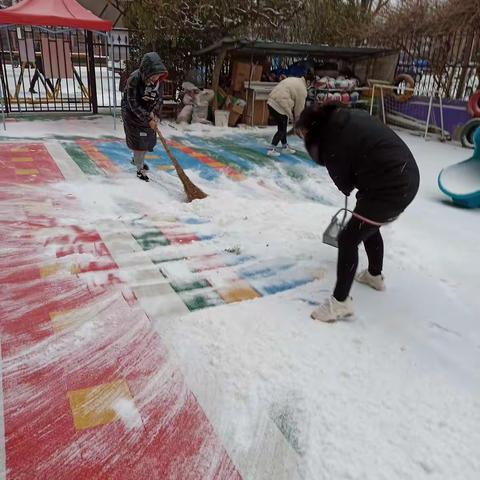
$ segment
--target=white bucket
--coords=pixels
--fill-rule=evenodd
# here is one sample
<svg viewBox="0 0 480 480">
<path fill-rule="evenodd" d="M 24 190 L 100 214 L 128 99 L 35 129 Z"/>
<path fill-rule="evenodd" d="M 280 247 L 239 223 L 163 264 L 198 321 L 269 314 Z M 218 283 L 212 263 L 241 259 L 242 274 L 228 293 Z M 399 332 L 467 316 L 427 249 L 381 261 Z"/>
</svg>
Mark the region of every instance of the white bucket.
<svg viewBox="0 0 480 480">
<path fill-rule="evenodd" d="M 228 123 L 230 112 L 225 110 L 216 110 L 215 113 L 215 126 L 220 127 L 228 127 Z"/>
</svg>

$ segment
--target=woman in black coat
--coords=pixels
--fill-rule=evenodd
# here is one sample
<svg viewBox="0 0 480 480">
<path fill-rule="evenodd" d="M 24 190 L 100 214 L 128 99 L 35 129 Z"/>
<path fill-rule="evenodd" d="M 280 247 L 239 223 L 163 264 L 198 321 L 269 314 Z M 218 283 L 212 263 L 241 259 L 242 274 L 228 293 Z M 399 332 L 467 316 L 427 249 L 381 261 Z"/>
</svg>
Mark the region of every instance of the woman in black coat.
<svg viewBox="0 0 480 480">
<path fill-rule="evenodd" d="M 137 168 L 137 177 L 145 181 L 150 181 L 145 172 L 148 168 L 144 161 L 147 150 L 151 152 L 157 143 L 155 130 L 156 124 L 161 114 L 163 91 L 163 81 L 169 75 L 158 54 L 153 51 L 144 55 L 139 68 L 130 75 L 123 94 L 122 103 L 122 115 L 127 145 L 133 152 L 132 162 Z"/>
<path fill-rule="evenodd" d="M 355 188 L 357 201 L 352 217 L 338 237 L 337 282 L 332 296 L 311 314 L 314 319 L 330 322 L 353 314 L 353 305 L 349 295 L 358 264 L 358 245 L 363 242 L 368 256 L 368 269 L 357 275 L 357 280 L 379 290 L 385 289 L 382 273 L 384 248 L 380 227 L 396 219 L 414 199 L 419 187 L 419 171 L 414 158 L 408 147 L 394 131 L 363 111 L 347 109 L 337 104 L 308 107 L 300 117 L 296 126 L 299 133 L 304 139 L 307 150 L 314 161 L 320 165 L 325 166 L 338 189 L 348 196 Z"/>
</svg>

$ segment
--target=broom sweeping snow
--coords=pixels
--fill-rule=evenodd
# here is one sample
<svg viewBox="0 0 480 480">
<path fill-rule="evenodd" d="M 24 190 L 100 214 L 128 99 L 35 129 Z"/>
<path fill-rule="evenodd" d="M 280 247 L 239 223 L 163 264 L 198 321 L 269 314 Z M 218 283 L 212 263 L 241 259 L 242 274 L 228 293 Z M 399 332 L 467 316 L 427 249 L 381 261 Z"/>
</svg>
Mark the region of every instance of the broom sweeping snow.
<svg viewBox="0 0 480 480">
<path fill-rule="evenodd" d="M 169 148 L 165 139 L 157 126 L 156 125 L 155 130 L 157 135 L 161 142 L 179 177 L 183 185 L 185 192 L 187 196 L 187 201 L 190 202 L 196 199 L 202 199 L 208 196 L 200 188 L 193 184 L 171 152 Z"/>
</svg>

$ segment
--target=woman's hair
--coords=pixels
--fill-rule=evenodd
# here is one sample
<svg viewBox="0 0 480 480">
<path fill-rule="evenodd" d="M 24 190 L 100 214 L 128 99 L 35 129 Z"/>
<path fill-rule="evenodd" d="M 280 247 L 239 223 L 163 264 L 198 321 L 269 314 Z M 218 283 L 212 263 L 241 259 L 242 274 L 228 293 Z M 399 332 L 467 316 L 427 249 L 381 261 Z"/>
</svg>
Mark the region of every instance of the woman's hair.
<svg viewBox="0 0 480 480">
<path fill-rule="evenodd" d="M 316 78 L 314 73 L 311 69 L 307 69 L 309 70 L 305 73 L 304 77 L 306 81 L 311 83 L 315 81 Z"/>
<path fill-rule="evenodd" d="M 323 105 L 315 104 L 304 109 L 296 123 L 295 128 L 309 131 L 323 128 L 328 122 L 332 114 L 337 110 L 345 107 L 340 102 L 331 102 Z"/>
</svg>

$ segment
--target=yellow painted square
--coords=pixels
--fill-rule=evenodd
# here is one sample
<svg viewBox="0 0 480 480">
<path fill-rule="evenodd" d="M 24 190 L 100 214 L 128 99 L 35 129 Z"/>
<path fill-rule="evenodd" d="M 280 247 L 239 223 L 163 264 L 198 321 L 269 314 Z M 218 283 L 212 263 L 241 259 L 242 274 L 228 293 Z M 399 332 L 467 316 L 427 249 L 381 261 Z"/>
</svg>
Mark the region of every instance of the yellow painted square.
<svg viewBox="0 0 480 480">
<path fill-rule="evenodd" d="M 254 290 L 246 281 L 242 280 L 235 282 L 227 288 L 222 288 L 218 289 L 218 293 L 226 303 L 231 303 L 253 299 L 260 297 L 259 293 Z"/>
<path fill-rule="evenodd" d="M 113 406 L 114 403 L 120 399 L 125 399 L 134 402 L 128 386 L 125 380 L 118 380 L 113 382 L 79 390 L 69 391 L 67 394 L 72 412 L 75 427 L 77 431 L 109 424 L 117 420 L 118 416 Z"/>
<path fill-rule="evenodd" d="M 62 266 L 59 264 L 50 264 L 52 265 L 48 265 L 39 268 L 41 277 L 44 278 L 54 275 L 60 270 Z"/>
<path fill-rule="evenodd" d="M 81 271 L 80 266 L 77 264 L 73 264 L 70 268 L 70 273 L 73 274 L 79 274 Z"/>
<path fill-rule="evenodd" d="M 27 152 L 29 151 L 29 147 L 15 147 L 10 150 L 13 152 Z"/>
<path fill-rule="evenodd" d="M 15 173 L 18 175 L 36 175 L 40 172 L 36 169 L 15 169 Z"/>
<path fill-rule="evenodd" d="M 177 217 L 169 216 L 167 217 L 160 218 L 158 217 L 150 217 L 155 226 L 156 226 L 161 230 L 165 228 L 171 228 L 175 226 L 176 225 L 164 225 L 172 223 L 177 224 L 179 220 L 178 219 Z"/>
<path fill-rule="evenodd" d="M 174 169 L 173 165 L 160 165 L 159 167 L 158 165 L 158 170 L 172 170 Z"/>
<path fill-rule="evenodd" d="M 80 315 L 75 316 L 75 310 L 67 310 L 63 311 L 59 311 L 49 312 L 49 316 L 52 324 L 52 327 L 55 333 L 59 333 L 70 328 L 76 324 L 79 324 L 83 322 L 84 318 Z"/>
<path fill-rule="evenodd" d="M 31 157 L 13 157 L 12 160 L 13 162 L 24 163 L 30 163 L 34 161 L 35 160 Z"/>
</svg>

